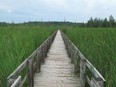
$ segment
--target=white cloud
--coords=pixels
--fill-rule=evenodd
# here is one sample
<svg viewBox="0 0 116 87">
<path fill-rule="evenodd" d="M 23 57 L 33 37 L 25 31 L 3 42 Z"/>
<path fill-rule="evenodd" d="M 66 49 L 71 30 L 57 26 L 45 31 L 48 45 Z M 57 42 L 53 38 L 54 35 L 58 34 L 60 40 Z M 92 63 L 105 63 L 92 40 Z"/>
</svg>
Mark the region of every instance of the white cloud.
<svg viewBox="0 0 116 87">
<path fill-rule="evenodd" d="M 116 0 L 99 0 L 100 3 L 106 6 L 110 6 L 109 5 L 111 6 L 116 5 Z"/>
<path fill-rule="evenodd" d="M 51 6 L 55 7 L 53 6 L 58 7 L 62 7 L 63 6 L 64 7 L 68 4 L 66 0 L 42 0 L 42 2 L 50 6 Z"/>
<path fill-rule="evenodd" d="M 12 13 L 13 11 L 14 10 L 8 9 L 7 12 Z"/>
<path fill-rule="evenodd" d="M 4 2 L 0 2 L 0 10 L 10 13 L 13 12 L 13 8 L 14 9 L 10 4 Z"/>
</svg>

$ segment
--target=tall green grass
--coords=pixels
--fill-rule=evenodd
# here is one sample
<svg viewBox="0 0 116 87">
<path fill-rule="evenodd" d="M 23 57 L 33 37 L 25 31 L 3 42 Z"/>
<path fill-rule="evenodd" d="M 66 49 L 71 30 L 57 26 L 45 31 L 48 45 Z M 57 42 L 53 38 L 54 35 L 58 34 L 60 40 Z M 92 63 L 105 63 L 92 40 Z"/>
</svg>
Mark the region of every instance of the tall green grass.
<svg viewBox="0 0 116 87">
<path fill-rule="evenodd" d="M 13 70 L 15 70 L 17 66 L 21 64 L 34 50 L 46 39 L 55 31 L 55 26 L 49 26 L 43 25 L 45 26 L 33 25 L 9 25 L 7 26 L 3 26 L 1 27 L 0 25 L 0 87 L 6 87 L 6 82 L 7 82 L 6 80 L 7 76 L 13 72 Z"/>
<path fill-rule="evenodd" d="M 98 70 L 105 78 L 106 80 L 107 87 L 116 87 L 116 29 L 108 28 L 79 28 L 70 27 L 68 28 L 63 30 L 68 36 L 71 40 L 80 50 L 85 56 Z"/>
</svg>

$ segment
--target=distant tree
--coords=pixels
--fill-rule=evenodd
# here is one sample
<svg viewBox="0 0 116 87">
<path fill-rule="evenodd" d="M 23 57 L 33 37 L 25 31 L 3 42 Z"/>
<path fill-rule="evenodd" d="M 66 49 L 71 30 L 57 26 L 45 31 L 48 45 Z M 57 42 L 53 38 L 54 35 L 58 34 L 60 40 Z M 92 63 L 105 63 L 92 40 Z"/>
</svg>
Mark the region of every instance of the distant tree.
<svg viewBox="0 0 116 87">
<path fill-rule="evenodd" d="M 116 21 L 115 19 L 114 26 L 115 28 L 116 26 Z"/>
<path fill-rule="evenodd" d="M 109 27 L 109 23 L 106 17 L 103 22 L 103 27 Z"/>
<path fill-rule="evenodd" d="M 109 19 L 110 27 L 114 27 L 115 21 L 114 17 L 111 15 L 110 14 Z"/>
<path fill-rule="evenodd" d="M 88 27 L 93 27 L 93 21 L 94 23 L 92 16 L 89 21 L 88 19 L 87 26 Z"/>
<path fill-rule="evenodd" d="M 103 27 L 103 20 L 99 18 L 98 20 L 99 22 L 99 27 Z"/>
<path fill-rule="evenodd" d="M 95 18 L 93 23 L 93 27 L 99 27 L 99 23 L 100 21 L 96 18 Z"/>
<path fill-rule="evenodd" d="M 8 24 L 5 22 L 0 22 L 0 26 L 6 26 Z"/>
<path fill-rule="evenodd" d="M 86 22 L 88 23 L 84 23 L 84 27 L 116 27 L 116 21 L 112 15 L 110 15 L 109 17 L 109 21 L 107 18 L 103 19 L 97 18 L 97 16 L 94 20 L 92 17 Z"/>
</svg>

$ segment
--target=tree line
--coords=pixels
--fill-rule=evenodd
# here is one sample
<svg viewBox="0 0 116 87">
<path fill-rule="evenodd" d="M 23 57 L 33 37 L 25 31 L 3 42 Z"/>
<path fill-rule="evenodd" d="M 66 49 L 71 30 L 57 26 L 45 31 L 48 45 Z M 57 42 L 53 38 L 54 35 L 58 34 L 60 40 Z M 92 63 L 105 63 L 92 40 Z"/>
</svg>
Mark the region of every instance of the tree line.
<svg viewBox="0 0 116 87">
<path fill-rule="evenodd" d="M 32 21 L 21 23 L 17 23 L 11 22 L 13 23 L 0 22 L 0 26 L 14 25 L 20 24 L 24 24 L 28 25 L 32 24 L 37 25 L 41 25 L 46 24 L 44 25 L 49 24 L 47 25 L 52 24 L 61 26 L 66 25 L 64 26 L 69 25 L 70 27 L 70 25 L 82 27 L 96 27 L 94 28 L 101 27 L 116 27 L 116 21 L 112 15 L 110 15 L 109 18 L 102 19 L 95 17 L 97 18 L 92 18 L 92 17 L 85 23 L 78 23 L 74 22 L 62 21 L 58 22 L 54 21 L 48 21 L 44 22 L 40 21 Z"/>
<path fill-rule="evenodd" d="M 96 27 L 94 28 L 101 27 L 116 27 L 116 21 L 112 15 L 110 15 L 108 20 L 106 17 L 105 19 L 101 19 L 96 17 L 97 18 L 92 18 L 92 17 L 86 22 L 88 23 L 82 23 L 78 26 L 83 27 Z"/>
</svg>

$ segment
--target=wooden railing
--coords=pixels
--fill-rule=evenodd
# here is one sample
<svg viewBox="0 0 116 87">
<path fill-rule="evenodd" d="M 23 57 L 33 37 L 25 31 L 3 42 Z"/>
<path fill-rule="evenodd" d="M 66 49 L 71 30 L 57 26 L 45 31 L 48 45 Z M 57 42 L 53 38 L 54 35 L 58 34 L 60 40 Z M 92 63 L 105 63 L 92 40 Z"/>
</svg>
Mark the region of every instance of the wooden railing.
<svg viewBox="0 0 116 87">
<path fill-rule="evenodd" d="M 44 43 L 31 54 L 18 68 L 7 78 L 7 86 L 10 87 L 22 87 L 27 79 L 28 81 L 28 83 L 29 87 L 34 87 L 34 73 L 36 72 L 40 72 L 41 67 L 41 63 L 43 63 L 45 58 L 47 55 L 47 53 L 56 35 L 56 32 L 54 32 Z M 26 74 L 22 76 L 21 77 L 21 73 L 22 73 L 24 69 L 25 69 L 27 68 Z"/>
<path fill-rule="evenodd" d="M 106 86 L 105 83 L 106 82 L 102 75 L 98 72 L 94 66 L 89 62 L 79 50 L 68 38 L 62 31 L 61 32 L 64 42 L 65 43 L 68 54 L 71 59 L 71 62 L 74 63 L 75 69 L 76 72 L 80 72 L 80 79 L 83 86 L 84 87 L 86 86 L 84 85 L 89 85 L 91 87 L 105 87 Z"/>
</svg>

